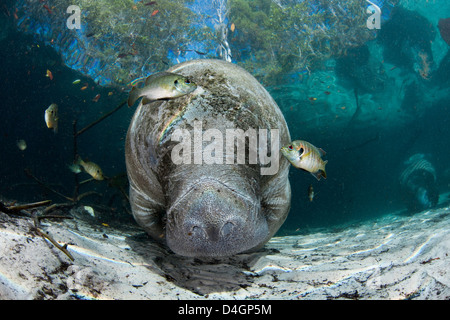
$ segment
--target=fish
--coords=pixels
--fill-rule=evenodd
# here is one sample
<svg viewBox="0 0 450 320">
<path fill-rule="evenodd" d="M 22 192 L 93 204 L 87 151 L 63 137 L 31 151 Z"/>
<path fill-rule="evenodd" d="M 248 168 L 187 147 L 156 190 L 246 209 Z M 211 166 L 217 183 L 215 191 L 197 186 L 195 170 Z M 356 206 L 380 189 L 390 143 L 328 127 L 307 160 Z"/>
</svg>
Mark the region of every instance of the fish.
<svg viewBox="0 0 450 320">
<path fill-rule="evenodd" d="M 82 91 L 87 89 L 88 87 L 87 83 L 85 86 L 84 84 L 84 86 L 79 89 L 82 90 Z"/>
<path fill-rule="evenodd" d="M 156 1 L 150 1 L 150 2 L 143 4 L 146 6 L 148 6 L 153 5 L 157 3 Z"/>
<path fill-rule="evenodd" d="M 181 51 L 186 52 L 195 52 L 195 53 L 200 55 L 204 55 L 208 54 L 206 52 L 202 52 L 194 49 L 187 49 L 183 50 L 179 50 L 177 51 L 179 56 Z"/>
<path fill-rule="evenodd" d="M 94 102 L 98 102 L 98 100 L 99 100 L 101 95 L 99 94 L 98 94 L 91 100 Z"/>
<path fill-rule="evenodd" d="M 24 151 L 27 147 L 26 141 L 22 139 L 21 139 L 19 140 L 18 140 L 16 144 L 18 145 L 16 146 L 20 149 L 18 150 Z"/>
<path fill-rule="evenodd" d="M 50 78 L 50 80 L 53 80 L 53 74 L 52 73 L 48 68 L 46 72 L 46 77 Z"/>
<path fill-rule="evenodd" d="M 77 157 L 77 159 L 74 164 L 70 165 L 69 168 L 72 172 L 77 173 L 79 173 L 83 171 L 87 173 L 92 176 L 95 180 L 104 180 L 104 176 L 102 170 L 99 165 L 95 163 L 90 161 L 86 162 L 81 159 L 81 157 Z"/>
<path fill-rule="evenodd" d="M 52 10 L 50 9 L 48 5 L 44 4 L 43 7 L 47 10 L 49 14 L 52 14 Z"/>
<path fill-rule="evenodd" d="M 78 84 L 82 81 L 79 79 L 75 80 L 71 83 L 74 84 Z"/>
<path fill-rule="evenodd" d="M 313 185 L 312 187 L 311 183 L 308 189 L 308 197 L 310 202 L 312 202 L 314 198 L 315 193 L 314 192 Z"/>
<path fill-rule="evenodd" d="M 117 58 L 121 59 L 122 58 L 126 57 L 133 54 L 129 53 L 121 53 L 119 54 L 118 54 Z"/>
<path fill-rule="evenodd" d="M 133 86 L 129 94 L 128 103 L 128 107 L 130 107 L 141 97 L 143 97 L 142 103 L 145 104 L 157 100 L 175 98 L 183 96 L 192 92 L 197 88 L 197 85 L 184 76 L 167 72 L 161 72 L 153 74 L 146 78 L 144 87 L 140 88 Z"/>
<path fill-rule="evenodd" d="M 233 22 L 230 27 L 230 29 L 233 33 L 235 30 L 235 25 Z"/>
<path fill-rule="evenodd" d="M 55 134 L 56 133 L 58 132 L 58 122 L 59 118 L 58 113 L 58 108 L 57 104 L 53 103 L 45 110 L 45 121 L 48 128 L 53 128 Z"/>
<path fill-rule="evenodd" d="M 325 167 L 329 160 L 323 161 L 322 157 L 327 153 L 321 149 L 316 147 L 310 143 L 306 141 L 300 140 L 296 140 L 282 147 L 281 150 L 282 153 L 294 167 L 298 168 L 311 173 L 318 181 L 322 177 L 326 179 L 327 177 Z"/>
<path fill-rule="evenodd" d="M 308 99 L 312 102 L 317 100 L 317 98 L 315 97 L 309 97 Z"/>
<path fill-rule="evenodd" d="M 330 91 L 326 91 L 324 92 L 326 95 L 330 95 L 332 93 Z"/>
<path fill-rule="evenodd" d="M 76 174 L 81 173 L 82 171 L 81 167 L 75 163 L 74 164 L 68 165 L 69 170 Z"/>
<path fill-rule="evenodd" d="M 159 11 L 160 10 L 154 10 L 151 15 L 151 16 L 155 16 Z"/>
</svg>

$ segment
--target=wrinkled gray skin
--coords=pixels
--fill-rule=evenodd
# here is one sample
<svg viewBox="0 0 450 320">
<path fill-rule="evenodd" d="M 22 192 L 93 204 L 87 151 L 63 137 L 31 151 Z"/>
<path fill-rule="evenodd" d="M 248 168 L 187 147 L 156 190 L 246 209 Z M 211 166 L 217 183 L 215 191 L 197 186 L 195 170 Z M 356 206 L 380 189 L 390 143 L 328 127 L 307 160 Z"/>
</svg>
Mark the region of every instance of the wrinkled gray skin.
<svg viewBox="0 0 450 320">
<path fill-rule="evenodd" d="M 288 177 L 289 164 L 279 151 L 279 172 L 274 175 L 260 175 L 260 164 L 220 164 L 173 164 L 171 157 L 172 148 L 180 142 L 170 140 L 175 128 L 190 130 L 192 141 L 194 120 L 201 121 L 203 130 L 215 128 L 225 132 L 225 128 L 240 128 L 245 131 L 249 128 L 275 128 L 280 130 L 280 147 L 290 141 L 290 135 L 282 113 L 272 98 L 257 80 L 243 69 L 233 64 L 219 60 L 194 60 L 177 65 L 168 70 L 188 77 L 198 85 L 197 90 L 183 97 L 141 105 L 136 110 L 128 131 L 126 143 L 126 163 L 130 186 L 130 200 L 133 214 L 137 222 L 155 239 L 166 243 L 170 249 L 179 255 L 197 257 L 220 257 L 260 248 L 274 235 L 286 218 L 290 207 L 291 193 Z M 211 143 L 205 141 L 203 148 Z"/>
</svg>

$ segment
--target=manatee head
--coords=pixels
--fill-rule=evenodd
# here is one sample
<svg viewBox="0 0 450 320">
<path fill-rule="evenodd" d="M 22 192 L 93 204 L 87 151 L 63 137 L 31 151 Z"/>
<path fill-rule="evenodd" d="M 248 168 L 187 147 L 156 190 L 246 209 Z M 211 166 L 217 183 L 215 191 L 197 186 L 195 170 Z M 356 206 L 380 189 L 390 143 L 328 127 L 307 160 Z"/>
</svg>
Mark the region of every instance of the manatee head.
<svg viewBox="0 0 450 320">
<path fill-rule="evenodd" d="M 225 183 L 213 178 L 205 178 L 190 186 L 173 204 L 167 212 L 166 231 L 167 244 L 172 251 L 183 256 L 203 256 L 207 257 L 231 255 L 254 248 L 266 241 L 269 233 L 267 222 L 261 213 L 260 201 L 255 197 L 244 193 L 229 186 Z"/>
<path fill-rule="evenodd" d="M 145 104 L 141 101 L 129 126 L 126 142 L 126 156 L 127 172 L 130 184 L 130 203 L 133 216 L 151 237 L 167 246 L 178 255 L 194 257 L 223 257 L 259 249 L 274 235 L 284 222 L 290 209 L 291 191 L 288 176 L 290 163 L 280 155 L 270 152 L 291 141 L 289 131 L 281 111 L 265 88 L 249 73 L 235 64 L 219 60 L 201 59 L 187 62 L 174 66 L 166 71 L 185 76 L 195 82 L 198 87 L 195 91 L 177 98 L 156 101 Z M 277 147 L 272 146 L 278 136 Z M 264 140 L 262 132 L 268 132 Z M 276 130 L 272 136 L 272 129 Z"/>
</svg>

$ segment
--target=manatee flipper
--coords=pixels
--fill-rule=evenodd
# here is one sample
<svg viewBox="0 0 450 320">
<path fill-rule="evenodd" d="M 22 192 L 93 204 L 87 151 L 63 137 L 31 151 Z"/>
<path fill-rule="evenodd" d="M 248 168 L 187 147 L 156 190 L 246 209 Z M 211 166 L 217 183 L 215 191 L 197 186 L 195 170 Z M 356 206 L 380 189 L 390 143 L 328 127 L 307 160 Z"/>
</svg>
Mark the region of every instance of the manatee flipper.
<svg viewBox="0 0 450 320">
<path fill-rule="evenodd" d="M 163 224 L 162 220 L 165 213 L 165 210 L 163 206 L 157 203 L 150 201 L 145 197 L 143 193 L 131 187 L 130 188 L 129 195 L 131 207 L 132 208 L 135 219 L 139 225 L 146 229 L 147 233 L 154 239 L 161 241 L 165 240 L 164 239 L 164 233 Z"/>
<path fill-rule="evenodd" d="M 139 144 L 134 140 L 128 140 L 126 143 L 126 161 L 127 167 L 131 170 L 127 170 L 128 178 L 130 184 L 129 195 L 131 208 L 136 221 L 145 229 L 150 236 L 157 240 L 164 240 L 164 224 L 162 221 L 165 214 L 165 210 L 164 195 L 159 181 L 154 170 L 156 160 L 147 154 L 148 150 L 144 146 Z M 132 131 L 136 130 L 135 126 L 128 129 Z M 155 146 L 151 145 L 153 151 Z M 137 127 L 141 127 L 139 124 Z"/>
<path fill-rule="evenodd" d="M 291 204 L 291 189 L 289 181 L 287 179 L 289 172 L 289 163 L 286 161 L 280 165 L 280 174 L 278 177 L 270 179 L 267 183 L 265 188 L 262 191 L 262 201 L 261 199 L 263 213 L 267 220 L 269 225 L 269 230 L 271 230 L 266 240 L 267 241 L 275 234 L 284 222 L 288 215 Z M 261 248 L 264 244 L 263 242 L 260 246 Z"/>
</svg>

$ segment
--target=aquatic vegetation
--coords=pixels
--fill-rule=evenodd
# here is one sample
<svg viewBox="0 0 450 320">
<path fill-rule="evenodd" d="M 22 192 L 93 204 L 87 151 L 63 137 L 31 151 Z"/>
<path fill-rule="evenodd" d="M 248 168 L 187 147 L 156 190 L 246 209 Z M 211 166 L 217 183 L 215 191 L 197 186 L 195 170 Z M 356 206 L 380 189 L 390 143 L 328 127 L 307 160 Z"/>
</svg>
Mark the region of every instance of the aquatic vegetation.
<svg viewBox="0 0 450 320">
<path fill-rule="evenodd" d="M 359 45 L 376 36 L 375 32 L 366 27 L 367 14 L 365 10 L 367 4 L 366 0 L 336 1 L 321 0 L 311 1 L 285 0 L 216 0 L 212 1 L 196 0 L 162 0 L 149 4 L 134 0 L 81 0 L 77 3 L 81 11 L 81 29 L 68 29 L 65 24 L 69 16 L 66 11 L 71 2 L 67 0 L 49 0 L 45 4 L 32 0 L 18 0 L 18 24 L 20 30 L 36 34 L 42 40 L 60 51 L 66 64 L 72 68 L 90 76 L 101 84 L 111 83 L 124 85 L 136 78 L 167 69 L 170 65 L 195 58 L 218 58 L 236 62 L 255 74 L 259 80 L 268 83 L 275 83 L 288 73 L 308 72 L 321 66 L 325 59 L 345 54 L 347 48 Z M 383 1 L 377 1 L 386 6 Z"/>
<path fill-rule="evenodd" d="M 138 76 L 164 69 L 168 66 L 167 53 L 171 50 L 176 51 L 187 47 L 190 37 L 192 22 L 196 14 L 185 6 L 190 0 L 162 0 L 157 2 L 157 13 L 154 7 L 132 0 L 81 0 L 77 3 L 81 10 L 81 29 L 70 30 L 65 27 L 66 19 L 70 16 L 66 13 L 67 7 L 73 3 L 67 0 L 55 0 L 46 2 L 51 12 L 44 7 L 41 2 L 32 0 L 20 0 L 18 5 L 20 17 L 18 24 L 20 29 L 38 34 L 45 42 L 52 45 L 61 52 L 67 64 L 73 68 L 91 76 L 102 83 L 126 84 Z"/>
<path fill-rule="evenodd" d="M 319 0 L 314 2 L 289 0 L 283 1 L 259 0 L 254 1 L 236 0 L 230 0 L 230 14 L 229 19 L 235 24 L 237 32 L 233 33 L 231 40 L 232 51 L 238 53 L 236 61 L 255 74 L 260 76 L 264 82 L 274 82 L 286 73 L 293 72 L 309 71 L 320 66 L 323 61 L 331 57 L 337 57 L 345 53 L 347 48 L 360 45 L 376 35 L 365 27 L 367 16 L 363 9 L 368 3 L 362 0 L 343 1 L 331 1 Z"/>
</svg>

